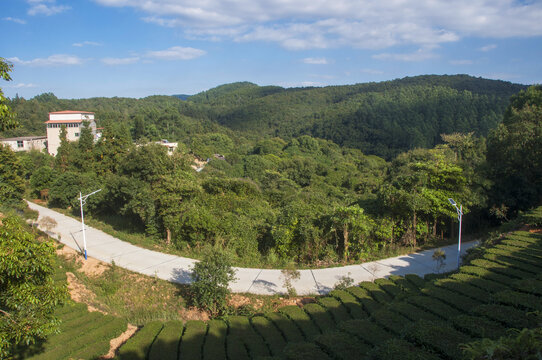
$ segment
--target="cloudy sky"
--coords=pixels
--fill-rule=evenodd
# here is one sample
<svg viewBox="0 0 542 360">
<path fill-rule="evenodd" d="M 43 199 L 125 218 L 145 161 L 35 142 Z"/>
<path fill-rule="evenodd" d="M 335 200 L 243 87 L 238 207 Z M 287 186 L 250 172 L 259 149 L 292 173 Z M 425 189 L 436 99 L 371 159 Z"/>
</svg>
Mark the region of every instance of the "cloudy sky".
<svg viewBox="0 0 542 360">
<path fill-rule="evenodd" d="M 286 87 L 336 85 L 385 80 L 423 74 L 466 74 L 527 84 L 542 83 L 542 0 L 144 0 L 3 0 L 0 15 L 0 55 L 14 64 L 13 81 L 0 83 L 7 96 L 19 95 L 28 98 L 44 92 L 52 92 L 63 98 L 106 96 L 142 97 L 157 94 L 193 94 L 221 84 L 238 81 L 250 81 L 262 85 L 278 85 Z"/>
</svg>

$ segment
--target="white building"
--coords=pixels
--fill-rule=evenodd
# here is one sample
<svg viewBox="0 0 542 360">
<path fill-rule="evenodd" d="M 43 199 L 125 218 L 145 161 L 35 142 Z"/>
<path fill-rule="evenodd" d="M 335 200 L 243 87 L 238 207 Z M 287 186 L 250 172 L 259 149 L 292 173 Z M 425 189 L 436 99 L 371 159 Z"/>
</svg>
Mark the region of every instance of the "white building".
<svg viewBox="0 0 542 360">
<path fill-rule="evenodd" d="M 83 122 L 88 122 L 94 136 L 96 137 L 96 125 L 93 112 L 75 111 L 66 110 L 66 111 L 53 112 L 49 113 L 49 119 L 46 123 L 47 125 L 47 146 L 49 154 L 56 156 L 58 147 L 60 146 L 60 133 L 62 125 L 66 127 L 68 141 L 75 141 L 79 139 Z"/>
<path fill-rule="evenodd" d="M 20 137 L 8 138 L 0 139 L 0 143 L 5 145 L 10 146 L 13 151 L 23 151 L 36 150 L 41 151 L 46 148 L 47 137 L 43 136 L 26 136 Z"/>
</svg>

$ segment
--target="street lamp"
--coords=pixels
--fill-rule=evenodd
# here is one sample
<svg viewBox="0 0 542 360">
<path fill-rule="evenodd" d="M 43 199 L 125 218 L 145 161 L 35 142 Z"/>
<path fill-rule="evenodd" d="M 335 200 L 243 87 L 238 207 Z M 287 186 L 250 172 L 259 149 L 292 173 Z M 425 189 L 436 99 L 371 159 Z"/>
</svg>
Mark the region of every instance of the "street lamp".
<svg viewBox="0 0 542 360">
<path fill-rule="evenodd" d="M 454 206 L 457 212 L 459 223 L 459 230 L 458 243 L 457 264 L 459 270 L 460 262 L 461 240 L 462 219 L 463 212 L 462 211 L 462 204 L 458 207 L 455 201 L 451 198 L 448 199 L 452 206 Z"/>
<path fill-rule="evenodd" d="M 80 201 L 81 216 L 82 228 L 83 238 L 84 252 L 85 260 L 87 260 L 87 256 L 86 239 L 85 233 L 84 216 L 83 207 L 86 203 L 86 199 L 90 196 L 102 190 L 100 189 L 95 191 L 84 196 L 83 197 L 81 191 L 79 199 Z"/>
</svg>

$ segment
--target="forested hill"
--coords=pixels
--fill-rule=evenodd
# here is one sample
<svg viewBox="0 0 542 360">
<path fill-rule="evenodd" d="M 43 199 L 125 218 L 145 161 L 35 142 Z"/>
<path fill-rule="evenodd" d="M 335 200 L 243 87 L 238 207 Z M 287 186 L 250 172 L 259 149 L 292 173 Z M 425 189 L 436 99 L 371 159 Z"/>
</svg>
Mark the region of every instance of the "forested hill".
<svg viewBox="0 0 542 360">
<path fill-rule="evenodd" d="M 21 98 L 12 99 L 10 104 L 16 113 L 21 126 L 15 130 L 0 133 L 0 137 L 46 134 L 43 122 L 47 120 L 48 112 L 68 109 L 94 111 L 102 127 L 108 122 L 123 125 L 135 140 L 144 137 L 152 140 L 165 139 L 190 143 L 196 134 L 223 133 L 242 142 L 242 138 L 280 137 L 287 140 L 304 134 L 333 141 L 342 146 L 361 149 L 364 153 L 379 155 L 389 160 L 401 152 L 418 147 L 431 148 L 442 140 L 440 134 L 458 132 L 472 132 L 484 136 L 500 122 L 510 97 L 526 87 L 522 85 L 461 75 L 447 76 L 426 75 L 382 82 L 315 88 L 284 88 L 276 86 L 260 86 L 247 82 L 226 84 L 189 97 L 183 102 L 184 96 L 153 96 L 141 99 L 119 98 L 97 98 L 73 100 L 58 99 L 52 93 L 42 94 L 28 100 Z"/>
<path fill-rule="evenodd" d="M 425 75 L 377 83 L 368 83 L 344 86 L 333 86 L 318 88 L 298 88 L 286 89 L 274 86 L 261 87 L 247 82 L 224 85 L 190 97 L 189 101 L 207 106 L 210 118 L 225 126 L 235 130 L 281 137 L 287 139 L 304 134 L 331 140 L 341 145 L 361 149 L 366 153 L 391 158 L 400 152 L 417 147 L 431 148 L 441 140 L 440 134 L 456 132 L 472 132 L 484 136 L 501 121 L 503 113 L 511 95 L 527 87 L 508 82 L 478 78 L 465 75 L 443 76 Z"/>
</svg>

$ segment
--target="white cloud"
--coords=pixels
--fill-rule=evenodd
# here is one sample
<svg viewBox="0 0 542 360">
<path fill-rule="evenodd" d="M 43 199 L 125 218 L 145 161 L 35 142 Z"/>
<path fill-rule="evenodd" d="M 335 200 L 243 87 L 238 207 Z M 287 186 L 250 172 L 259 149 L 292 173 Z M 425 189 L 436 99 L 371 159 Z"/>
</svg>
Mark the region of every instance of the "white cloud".
<svg viewBox="0 0 542 360">
<path fill-rule="evenodd" d="M 416 45 L 421 47 L 455 41 L 467 36 L 490 38 L 530 37 L 542 35 L 542 1 L 492 0 L 390 0 L 386 1 L 376 0 L 297 0 L 293 1 L 275 0 L 240 0 L 232 1 L 210 0 L 195 2 L 191 0 L 94 0 L 105 6 L 132 7 L 146 14 L 144 21 L 168 27 L 179 27 L 189 35 L 212 40 L 259 41 L 275 42 L 288 49 L 322 49 L 343 46 L 370 49 L 383 49 L 395 46 Z"/>
<path fill-rule="evenodd" d="M 498 45 L 493 44 L 489 44 L 489 45 L 484 46 L 480 48 L 479 49 L 479 50 L 484 52 L 488 52 L 498 47 L 496 46 Z"/>
<path fill-rule="evenodd" d="M 372 75 L 380 75 L 384 74 L 384 72 L 380 70 L 365 68 L 366 69 L 362 69 L 361 72 L 364 73 Z"/>
<path fill-rule="evenodd" d="M 51 16 L 65 11 L 70 9 L 72 7 L 61 5 L 56 5 L 56 0 L 26 0 L 31 5 L 27 12 L 27 14 L 32 16 L 39 15 Z"/>
<path fill-rule="evenodd" d="M 137 63 L 140 59 L 139 57 L 127 57 L 125 58 L 105 58 L 101 59 L 102 62 L 107 65 L 125 65 Z"/>
<path fill-rule="evenodd" d="M 452 65 L 472 65 L 474 61 L 466 59 L 461 59 L 459 60 L 451 60 L 450 63 Z"/>
<path fill-rule="evenodd" d="M 20 24 L 26 24 L 26 21 L 22 19 L 9 17 L 5 17 L 3 18 L 2 19 L 2 20 L 9 21 Z"/>
<path fill-rule="evenodd" d="M 7 87 L 19 89 L 20 88 L 33 88 L 37 87 L 37 85 L 32 83 L 17 83 L 19 84 L 8 85 Z"/>
<path fill-rule="evenodd" d="M 416 62 L 428 60 L 438 57 L 439 56 L 432 51 L 432 47 L 427 47 L 425 48 L 421 48 L 414 52 L 408 53 L 383 53 L 371 56 L 375 59 L 380 60 L 391 60 L 407 62 Z"/>
<path fill-rule="evenodd" d="M 303 61 L 305 64 L 324 65 L 328 64 L 328 60 L 325 58 L 312 58 L 308 57 L 310 58 L 304 58 Z"/>
<path fill-rule="evenodd" d="M 189 60 L 197 58 L 206 54 L 204 50 L 188 47 L 173 46 L 165 50 L 155 51 L 150 51 L 146 53 L 146 57 L 157 59 L 166 60 Z"/>
<path fill-rule="evenodd" d="M 46 58 L 37 58 L 30 60 L 22 60 L 17 57 L 13 57 L 8 59 L 9 61 L 23 65 L 32 66 L 42 66 L 46 67 L 51 66 L 77 65 L 81 65 L 84 60 L 76 56 L 63 54 L 56 54 L 50 56 Z"/>
<path fill-rule="evenodd" d="M 84 41 L 80 43 L 74 43 L 71 45 L 75 47 L 92 46 L 102 46 L 102 44 L 97 42 L 89 41 Z"/>
</svg>

